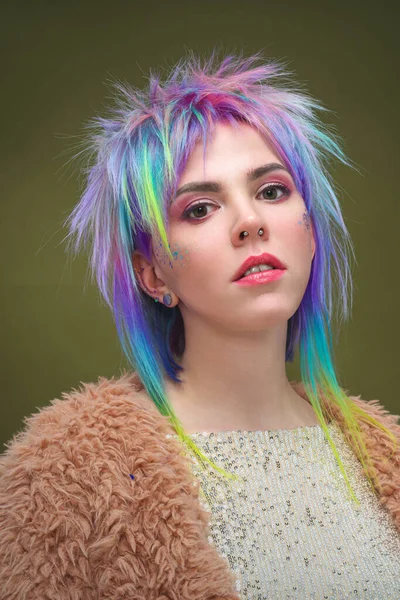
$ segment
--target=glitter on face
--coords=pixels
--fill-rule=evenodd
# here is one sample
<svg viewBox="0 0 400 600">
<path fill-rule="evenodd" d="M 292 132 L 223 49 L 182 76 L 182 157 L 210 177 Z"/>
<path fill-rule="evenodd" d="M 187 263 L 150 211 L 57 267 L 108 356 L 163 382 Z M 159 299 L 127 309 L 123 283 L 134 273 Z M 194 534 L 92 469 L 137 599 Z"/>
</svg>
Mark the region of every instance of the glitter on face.
<svg viewBox="0 0 400 600">
<path fill-rule="evenodd" d="M 318 425 L 288 430 L 243 432 L 239 431 L 191 435 L 195 442 L 216 464 L 241 477 L 241 481 L 227 480 L 208 467 L 202 467 L 196 462 L 192 462 L 194 473 L 200 482 L 202 503 L 211 515 L 209 540 L 227 560 L 237 579 L 237 589 L 243 600 L 263 600 L 268 597 L 283 600 L 308 600 L 357 598 L 394 600 L 400 598 L 400 537 L 389 514 L 379 503 L 362 472 L 362 468 L 336 424 L 330 423 L 328 427 L 343 460 L 360 504 L 356 505 L 349 495 L 346 485 L 323 429 Z"/>
<path fill-rule="evenodd" d="M 182 245 L 178 243 L 169 244 L 169 248 L 171 252 L 173 259 L 173 264 L 165 251 L 162 244 L 160 240 L 156 240 L 153 244 L 154 254 L 158 262 L 162 265 L 169 266 L 171 269 L 177 267 L 175 266 L 185 267 L 187 264 L 190 252 L 196 249 L 193 244 L 189 244 Z"/>
<path fill-rule="evenodd" d="M 310 230 L 310 217 L 308 213 L 309 212 L 305 212 L 304 214 L 303 212 L 303 221 L 307 230 Z"/>
<path fill-rule="evenodd" d="M 174 244 L 173 246 L 170 246 L 174 261 L 182 260 L 186 258 L 187 258 L 187 254 L 189 253 L 189 249 L 187 248 L 181 250 L 179 245 L 178 244 Z M 185 266 L 184 262 L 179 266 Z M 175 249 L 176 250 L 171 249 L 174 247 Z"/>
<path fill-rule="evenodd" d="M 307 211 L 303 213 L 302 217 L 302 221 L 299 220 L 297 223 L 300 225 L 304 225 L 307 230 L 310 230 L 310 217 L 308 212 Z"/>
</svg>

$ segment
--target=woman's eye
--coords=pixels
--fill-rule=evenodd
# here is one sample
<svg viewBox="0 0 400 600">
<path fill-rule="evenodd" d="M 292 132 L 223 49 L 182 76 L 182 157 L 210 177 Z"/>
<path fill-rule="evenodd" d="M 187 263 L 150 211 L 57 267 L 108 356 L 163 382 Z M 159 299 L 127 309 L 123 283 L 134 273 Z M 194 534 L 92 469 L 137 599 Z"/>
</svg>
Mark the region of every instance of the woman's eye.
<svg viewBox="0 0 400 600">
<path fill-rule="evenodd" d="M 260 191 L 258 195 L 261 195 L 263 199 L 268 200 L 279 200 L 283 197 L 289 195 L 290 191 L 288 187 L 282 184 L 278 184 L 274 183 L 266 186 Z"/>
<path fill-rule="evenodd" d="M 211 205 L 203 202 L 190 207 L 183 213 L 183 218 L 185 219 L 200 220 L 204 217 L 208 215 L 206 208 Z"/>
<path fill-rule="evenodd" d="M 265 200 L 276 201 L 280 200 L 284 197 L 289 196 L 290 190 L 286 185 L 279 183 L 272 183 L 267 185 L 257 194 L 257 198 L 261 196 Z M 181 219 L 188 220 L 201 220 L 209 215 L 208 207 L 216 206 L 208 202 L 200 202 L 197 204 L 193 205 L 184 211 Z"/>
</svg>

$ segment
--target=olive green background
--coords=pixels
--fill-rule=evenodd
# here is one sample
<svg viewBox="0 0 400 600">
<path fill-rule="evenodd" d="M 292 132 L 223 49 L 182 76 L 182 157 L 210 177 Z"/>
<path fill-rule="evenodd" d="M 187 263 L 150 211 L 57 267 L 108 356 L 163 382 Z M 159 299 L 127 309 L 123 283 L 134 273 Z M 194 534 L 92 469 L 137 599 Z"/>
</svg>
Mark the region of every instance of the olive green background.
<svg viewBox="0 0 400 600">
<path fill-rule="evenodd" d="M 399 61 L 398 20 L 389 4 L 372 2 L 306 2 L 228 1 L 76 2 L 64 1 L 2 3 L 2 59 L 1 196 L 2 328 L 0 441 L 6 441 L 23 426 L 23 418 L 81 382 L 118 374 L 125 365 L 111 315 L 86 275 L 86 256 L 72 262 L 65 253 L 63 222 L 78 199 L 84 182 L 69 162 L 87 119 L 104 111 L 112 96 L 108 82 L 114 77 L 141 86 L 150 68 L 168 68 L 188 49 L 207 55 L 217 44 L 224 52 L 263 50 L 267 58 L 285 59 L 301 84 L 333 111 L 324 117 L 344 138 L 346 151 L 357 165 L 359 173 L 340 166 L 335 172 L 346 222 L 354 241 L 357 261 L 353 271 L 355 286 L 353 316 L 336 341 L 337 370 L 342 387 L 366 399 L 379 399 L 391 412 L 400 413 L 400 403 L 396 386 L 399 360 L 398 278 L 399 242 Z M 289 377 L 298 377 L 298 364 L 289 367 Z"/>
</svg>

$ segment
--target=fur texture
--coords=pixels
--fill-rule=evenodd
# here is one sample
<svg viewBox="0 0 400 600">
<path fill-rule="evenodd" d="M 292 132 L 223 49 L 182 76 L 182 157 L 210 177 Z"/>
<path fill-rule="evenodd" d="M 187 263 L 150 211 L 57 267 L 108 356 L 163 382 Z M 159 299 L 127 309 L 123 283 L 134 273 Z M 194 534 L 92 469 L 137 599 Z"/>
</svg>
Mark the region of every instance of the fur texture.
<svg viewBox="0 0 400 600">
<path fill-rule="evenodd" d="M 142 386 L 136 374 L 129 373 L 113 379 L 99 378 L 98 383 L 85 383 L 81 389 L 66 393 L 26 419 L 25 430 L 14 436 L 0 462 L 0 592 L 2 600 L 103 600 L 107 599 L 156 600 L 238 600 L 233 577 L 226 562 L 208 542 L 208 516 L 198 501 L 198 486 L 182 453 L 180 442 L 166 435 L 173 432 L 167 419 L 159 414 L 153 404 L 138 394 Z M 389 458 L 390 446 L 385 435 L 361 422 L 374 462 L 372 475 L 379 491 L 380 501 L 389 511 L 400 530 L 400 450 L 386 462 L 379 460 L 380 454 Z M 390 414 L 376 401 L 366 402 L 355 396 L 354 401 L 384 424 L 400 438 L 400 427 L 395 416 Z M 302 384 L 292 383 L 295 390 L 305 398 Z"/>
</svg>

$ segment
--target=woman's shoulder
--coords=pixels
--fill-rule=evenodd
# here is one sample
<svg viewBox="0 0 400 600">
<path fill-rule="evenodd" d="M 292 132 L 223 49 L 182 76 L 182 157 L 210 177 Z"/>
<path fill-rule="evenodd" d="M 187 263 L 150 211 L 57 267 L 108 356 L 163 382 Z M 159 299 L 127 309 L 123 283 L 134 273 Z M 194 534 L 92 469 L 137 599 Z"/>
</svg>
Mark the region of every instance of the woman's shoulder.
<svg viewBox="0 0 400 600">
<path fill-rule="evenodd" d="M 222 572 L 214 577 L 214 585 L 210 579 L 208 565 L 218 565 L 218 555 L 206 547 L 204 529 L 208 518 L 198 502 L 198 489 L 180 452 L 180 444 L 169 433 L 173 430 L 167 419 L 159 413 L 140 385 L 136 375 L 126 374 L 120 377 L 108 379 L 101 377 L 96 383 L 82 383 L 80 388 L 64 394 L 26 419 L 25 429 L 14 437 L 0 461 L 0 585 L 4 597 L 13 598 L 71 597 L 83 598 L 114 597 L 117 588 L 137 597 L 146 597 L 157 576 L 161 583 L 176 566 L 174 560 L 159 562 L 160 539 L 169 548 L 182 534 L 194 540 L 187 552 L 188 565 L 199 565 L 205 589 L 228 586 L 228 576 Z M 182 592 L 186 581 L 177 576 L 177 598 L 201 597 Z M 183 523 L 175 515 L 186 515 Z M 164 555 L 171 556 L 170 549 Z"/>
<path fill-rule="evenodd" d="M 359 396 L 350 396 L 350 398 L 357 406 L 384 425 L 400 438 L 400 416 L 390 412 L 382 403 L 380 400 L 376 399 L 369 400 L 363 399 Z"/>
<path fill-rule="evenodd" d="M 362 417 L 362 411 L 366 413 L 371 417 L 382 424 L 393 433 L 400 438 L 400 416 L 394 414 L 387 410 L 380 400 L 375 399 L 371 400 L 364 399 L 360 395 L 350 395 L 347 389 L 343 391 L 352 403 L 360 409 L 359 416 L 360 427 L 366 431 L 371 427 Z M 322 397 L 322 404 L 329 410 L 325 411 L 332 416 L 339 426 L 343 426 L 340 411 L 336 405 L 326 398 Z M 309 401 L 303 382 L 293 380 L 290 385 L 300 396 Z M 377 436 L 380 433 L 375 432 Z"/>
<path fill-rule="evenodd" d="M 71 445 L 75 441 L 81 443 L 108 438 L 109 443 L 112 439 L 135 435 L 139 437 L 169 426 L 167 420 L 159 414 L 154 405 L 148 397 L 136 373 L 132 372 L 109 378 L 99 377 L 97 382 L 80 382 L 79 386 L 67 392 L 62 392 L 60 398 L 54 399 L 34 413 L 24 418 L 24 427 L 7 444 L 1 462 L 5 461 L 10 454 L 18 447 L 18 453 L 21 459 L 25 452 L 35 452 L 36 447 L 45 448 L 55 444 L 61 449 Z"/>
<path fill-rule="evenodd" d="M 153 456 L 179 450 L 171 447 L 172 439 L 165 443 L 172 428 L 167 418 L 162 416 L 144 391 L 136 373 L 125 373 L 111 378 L 99 377 L 97 382 L 81 382 L 78 387 L 62 394 L 35 413 L 25 418 L 23 428 L 6 445 L 5 451 L 0 457 L 0 495 L 4 489 L 31 478 L 42 479 L 51 473 L 55 480 L 62 479 L 67 471 L 78 480 L 87 481 L 89 470 L 92 469 L 91 477 L 99 472 L 112 470 L 117 465 L 118 472 L 124 464 L 126 469 L 130 460 L 145 459 L 153 452 Z"/>
</svg>

